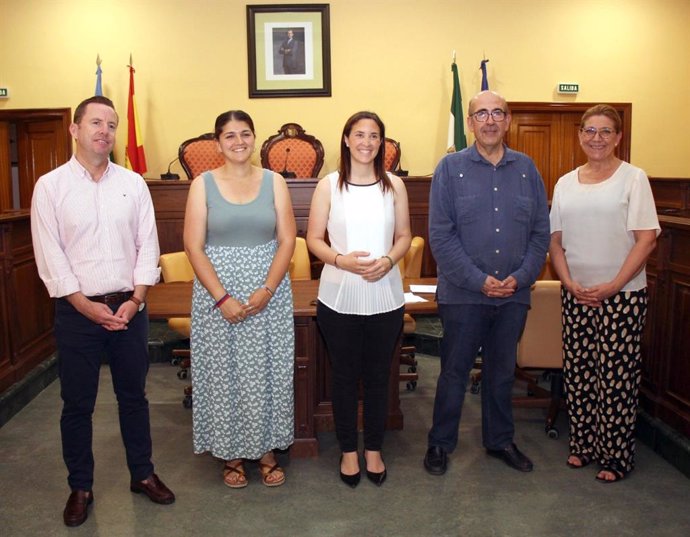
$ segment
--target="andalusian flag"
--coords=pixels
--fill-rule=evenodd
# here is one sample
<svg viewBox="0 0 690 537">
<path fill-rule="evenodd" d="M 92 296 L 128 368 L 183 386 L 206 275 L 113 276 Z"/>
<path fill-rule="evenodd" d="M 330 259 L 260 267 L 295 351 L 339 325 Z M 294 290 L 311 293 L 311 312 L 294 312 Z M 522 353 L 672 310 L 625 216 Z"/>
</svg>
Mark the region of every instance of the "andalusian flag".
<svg viewBox="0 0 690 537">
<path fill-rule="evenodd" d="M 453 61 L 451 68 L 453 76 L 453 84 L 452 99 L 450 111 L 448 138 L 448 152 L 459 151 L 467 147 L 466 137 L 464 131 L 462 109 L 461 95 L 458 71 L 455 61 Z"/>
<path fill-rule="evenodd" d="M 129 94 L 127 115 L 128 123 L 128 130 L 125 165 L 127 168 L 142 175 L 147 171 L 144 149 L 140 130 L 135 98 L 134 83 L 134 71 L 131 54 L 129 63 L 130 77 Z"/>
<path fill-rule="evenodd" d="M 481 91 L 485 91 L 490 89 L 489 88 L 487 76 L 487 69 L 486 64 L 490 61 L 487 59 L 483 59 L 485 60 L 482 60 L 480 65 L 480 69 L 482 72 Z"/>
</svg>

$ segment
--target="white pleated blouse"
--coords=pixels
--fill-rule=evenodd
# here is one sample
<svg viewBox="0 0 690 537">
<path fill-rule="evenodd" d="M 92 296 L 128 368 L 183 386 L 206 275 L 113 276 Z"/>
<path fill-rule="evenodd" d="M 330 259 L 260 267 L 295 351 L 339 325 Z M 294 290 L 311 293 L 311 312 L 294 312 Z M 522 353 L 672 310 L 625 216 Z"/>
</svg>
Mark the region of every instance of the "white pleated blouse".
<svg viewBox="0 0 690 537">
<path fill-rule="evenodd" d="M 389 252 L 393 244 L 395 225 L 394 194 L 391 190 L 384 194 L 378 182 L 370 185 L 357 185 L 349 184 L 347 189 L 339 190 L 337 187 L 339 172 L 333 172 L 324 178 L 330 182 L 331 194 L 331 205 L 327 227 L 328 235 L 332 248 L 344 255 L 353 251 L 368 251 L 371 258 L 380 258 Z M 404 297 L 401 274 L 397 265 L 380 280 L 373 282 L 365 281 L 361 276 L 339 269 L 332 265 L 325 264 L 321 275 L 318 298 L 323 304 L 340 313 L 347 314 L 370 315 L 392 311 L 404 305 Z"/>
</svg>

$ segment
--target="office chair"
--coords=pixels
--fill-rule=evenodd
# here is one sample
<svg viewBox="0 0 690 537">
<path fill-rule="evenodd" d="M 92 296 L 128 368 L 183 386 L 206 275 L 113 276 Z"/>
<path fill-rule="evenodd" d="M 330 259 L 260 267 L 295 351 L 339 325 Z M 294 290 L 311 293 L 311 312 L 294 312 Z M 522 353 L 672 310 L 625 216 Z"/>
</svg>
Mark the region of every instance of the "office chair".
<svg viewBox="0 0 690 537">
<path fill-rule="evenodd" d="M 421 270 L 425 241 L 423 237 L 415 236 L 412 241 L 407 253 L 398 263 L 401 273 L 402 279 L 411 278 L 419 278 L 421 275 Z M 406 383 L 407 390 L 412 391 L 416 389 L 418 378 L 416 356 L 415 358 L 416 348 L 414 345 L 402 345 L 400 355 L 400 366 L 408 365 L 407 373 L 400 373 L 399 380 Z M 406 313 L 403 319 L 403 336 L 414 334 L 416 327 L 416 321 L 411 315 Z"/>
<path fill-rule="evenodd" d="M 193 281 L 195 275 L 185 251 L 162 254 L 159 262 L 165 283 L 175 282 Z M 183 379 L 187 379 L 191 363 L 191 355 L 189 349 L 174 349 L 172 353 L 173 357 L 172 363 L 180 367 L 177 373 L 178 378 Z M 191 319 L 188 317 L 172 318 L 168 319 L 168 327 L 183 336 L 185 339 L 189 339 L 191 331 Z M 192 404 L 192 387 L 189 385 L 184 388 L 184 394 L 183 405 L 187 408 L 191 408 Z"/>
<path fill-rule="evenodd" d="M 305 238 L 300 237 L 296 237 L 295 249 L 290 264 L 289 272 L 291 281 L 304 280 L 311 280 L 311 264 Z"/>
<path fill-rule="evenodd" d="M 398 168 L 401 156 L 401 150 L 399 142 L 387 137 L 386 137 L 384 141 L 385 146 L 384 163 L 386 171 L 394 172 Z"/>
<path fill-rule="evenodd" d="M 279 173 L 287 178 L 317 178 L 324 161 L 324 151 L 322 143 L 313 136 L 306 134 L 304 130 L 298 123 L 285 123 L 276 134 L 268 138 L 262 145 L 260 153 L 262 166 Z"/>
<path fill-rule="evenodd" d="M 185 141 L 180 146 L 178 152 L 180 163 L 186 174 L 189 180 L 193 179 L 202 173 L 209 170 L 217 168 L 224 164 L 225 160 L 212 133 L 207 133 Z"/>
<path fill-rule="evenodd" d="M 524 330 L 518 345 L 517 358 L 516 379 L 527 382 L 527 396 L 513 398 L 513 407 L 540 408 L 548 408 L 545 424 L 545 431 L 548 437 L 554 439 L 558 438 L 560 432 L 554 425 L 562 403 L 563 385 L 562 380 L 563 354 L 561 314 L 561 282 L 557 280 L 537 280 L 531 290 L 531 307 L 528 314 Z M 550 378 L 550 390 L 545 390 L 538 385 L 538 378 L 528 372 L 531 370 L 543 370 L 545 378 Z"/>
</svg>

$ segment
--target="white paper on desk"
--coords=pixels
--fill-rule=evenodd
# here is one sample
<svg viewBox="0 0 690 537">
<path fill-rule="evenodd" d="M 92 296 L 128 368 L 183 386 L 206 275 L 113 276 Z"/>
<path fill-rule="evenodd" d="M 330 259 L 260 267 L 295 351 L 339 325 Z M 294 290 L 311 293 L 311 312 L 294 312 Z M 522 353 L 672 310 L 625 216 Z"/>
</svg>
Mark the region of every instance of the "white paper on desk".
<svg viewBox="0 0 690 537">
<path fill-rule="evenodd" d="M 424 293 L 435 294 L 437 286 L 435 285 L 410 285 L 410 291 L 414 293 Z"/>
<path fill-rule="evenodd" d="M 429 301 L 412 293 L 408 292 L 409 293 L 404 293 L 405 304 L 406 303 L 426 302 Z"/>
</svg>

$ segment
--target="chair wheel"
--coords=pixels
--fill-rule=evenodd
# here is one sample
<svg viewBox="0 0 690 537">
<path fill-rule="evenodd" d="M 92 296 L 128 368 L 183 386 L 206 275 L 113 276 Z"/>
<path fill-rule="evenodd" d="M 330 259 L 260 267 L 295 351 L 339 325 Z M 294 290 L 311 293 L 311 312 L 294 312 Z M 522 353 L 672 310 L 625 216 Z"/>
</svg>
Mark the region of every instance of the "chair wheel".
<svg viewBox="0 0 690 537">
<path fill-rule="evenodd" d="M 476 382 L 478 383 L 473 382 L 471 385 L 470 390 L 471 393 L 476 395 L 477 394 L 480 392 L 480 383 Z"/>
<path fill-rule="evenodd" d="M 187 378 L 188 376 L 188 372 L 186 369 L 182 369 L 177 372 L 177 377 L 181 380 L 183 380 Z"/>
<path fill-rule="evenodd" d="M 408 368 L 408 372 L 411 373 L 416 373 L 417 369 L 415 366 L 411 366 L 409 367 Z"/>
<path fill-rule="evenodd" d="M 408 391 L 412 391 L 416 390 L 417 382 L 418 381 L 410 381 L 406 383 L 406 388 Z"/>
<path fill-rule="evenodd" d="M 171 366 L 177 366 L 180 364 L 181 358 L 179 357 L 173 357 L 170 362 Z"/>
<path fill-rule="evenodd" d="M 547 427 L 546 429 L 546 433 L 547 437 L 554 440 L 559 438 L 559 432 L 557 428 L 553 427 Z"/>
<path fill-rule="evenodd" d="M 193 404 L 193 401 L 192 396 L 188 396 L 190 395 L 186 396 L 185 396 L 182 402 L 184 407 L 185 408 L 189 409 L 192 408 Z"/>
</svg>

